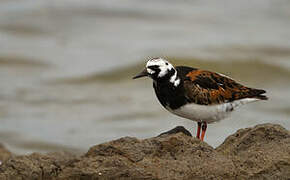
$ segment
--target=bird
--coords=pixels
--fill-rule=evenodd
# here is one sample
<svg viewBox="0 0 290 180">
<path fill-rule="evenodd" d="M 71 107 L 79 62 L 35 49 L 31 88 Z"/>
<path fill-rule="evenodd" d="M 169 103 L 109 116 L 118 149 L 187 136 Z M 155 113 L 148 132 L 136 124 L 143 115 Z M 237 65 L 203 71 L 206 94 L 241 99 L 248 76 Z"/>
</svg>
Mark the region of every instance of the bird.
<svg viewBox="0 0 290 180">
<path fill-rule="evenodd" d="M 153 81 L 153 87 L 158 100 L 163 107 L 170 112 L 178 116 L 197 122 L 197 130 L 196 137 L 202 141 L 204 141 L 205 134 L 207 129 L 207 124 L 214 123 L 226 118 L 236 109 L 242 105 L 252 102 L 263 100 L 267 100 L 268 98 L 265 94 L 265 90 L 247 87 L 237 82 L 233 79 L 223 74 L 186 66 L 178 66 L 174 67 L 171 63 L 164 58 L 160 57 L 156 57 L 148 60 L 143 71 L 134 76 L 133 79 L 144 77 L 150 77 Z"/>
</svg>

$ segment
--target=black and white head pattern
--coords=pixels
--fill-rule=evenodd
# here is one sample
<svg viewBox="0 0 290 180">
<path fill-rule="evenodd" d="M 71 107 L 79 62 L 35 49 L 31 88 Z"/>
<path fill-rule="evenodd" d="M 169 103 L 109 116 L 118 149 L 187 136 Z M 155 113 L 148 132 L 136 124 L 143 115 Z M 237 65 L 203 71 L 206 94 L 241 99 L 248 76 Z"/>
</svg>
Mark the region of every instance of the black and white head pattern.
<svg viewBox="0 0 290 180">
<path fill-rule="evenodd" d="M 168 81 L 174 85 L 174 86 L 178 86 L 180 83 L 180 79 L 178 78 L 176 69 L 173 66 L 173 65 L 166 60 L 162 58 L 153 58 L 149 60 L 146 65 L 146 69 L 148 74 L 154 81 L 158 81 L 161 82 Z"/>
</svg>

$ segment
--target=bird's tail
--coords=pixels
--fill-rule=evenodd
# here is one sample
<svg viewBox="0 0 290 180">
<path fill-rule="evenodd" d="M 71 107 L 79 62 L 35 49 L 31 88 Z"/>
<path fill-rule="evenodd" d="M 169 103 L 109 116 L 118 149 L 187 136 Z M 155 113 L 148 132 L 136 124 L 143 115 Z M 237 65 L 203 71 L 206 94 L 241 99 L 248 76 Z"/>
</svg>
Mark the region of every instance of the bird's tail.
<svg viewBox="0 0 290 180">
<path fill-rule="evenodd" d="M 260 100 L 268 100 L 268 97 L 265 95 L 263 95 L 267 92 L 265 90 L 259 89 L 255 89 L 252 91 L 256 92 L 253 94 L 256 94 L 252 97 L 255 98 L 256 98 Z"/>
</svg>

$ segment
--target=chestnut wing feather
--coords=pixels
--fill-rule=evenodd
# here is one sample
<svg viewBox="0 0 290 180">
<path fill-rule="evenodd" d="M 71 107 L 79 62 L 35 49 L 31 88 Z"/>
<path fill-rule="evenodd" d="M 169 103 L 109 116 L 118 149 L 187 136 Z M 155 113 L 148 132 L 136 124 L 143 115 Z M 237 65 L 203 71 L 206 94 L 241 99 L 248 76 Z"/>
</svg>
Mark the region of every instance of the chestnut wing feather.
<svg viewBox="0 0 290 180">
<path fill-rule="evenodd" d="M 189 102 L 193 102 L 197 104 L 206 105 L 219 104 L 241 99 L 246 98 L 256 98 L 266 100 L 268 97 L 261 95 L 267 91 L 257 89 L 249 88 L 238 83 L 232 79 L 220 74 L 204 70 L 195 69 L 185 74 L 184 80 L 184 86 L 186 97 Z"/>
</svg>

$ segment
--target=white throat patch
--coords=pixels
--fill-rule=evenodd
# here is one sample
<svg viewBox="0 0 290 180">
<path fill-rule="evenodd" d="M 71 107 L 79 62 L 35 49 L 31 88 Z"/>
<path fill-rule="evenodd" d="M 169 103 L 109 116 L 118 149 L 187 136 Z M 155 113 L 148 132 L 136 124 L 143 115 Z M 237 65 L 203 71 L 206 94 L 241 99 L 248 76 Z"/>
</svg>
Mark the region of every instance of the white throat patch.
<svg viewBox="0 0 290 180">
<path fill-rule="evenodd" d="M 175 88 L 176 87 L 180 84 L 180 80 L 177 76 L 177 72 L 175 69 L 175 72 L 173 76 L 171 76 L 170 81 L 170 82 L 174 84 Z"/>
</svg>

